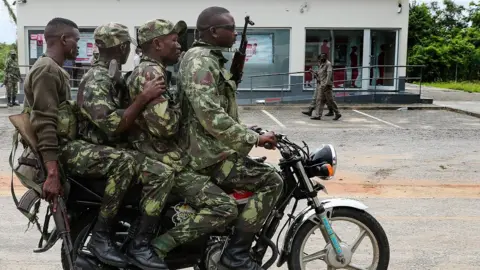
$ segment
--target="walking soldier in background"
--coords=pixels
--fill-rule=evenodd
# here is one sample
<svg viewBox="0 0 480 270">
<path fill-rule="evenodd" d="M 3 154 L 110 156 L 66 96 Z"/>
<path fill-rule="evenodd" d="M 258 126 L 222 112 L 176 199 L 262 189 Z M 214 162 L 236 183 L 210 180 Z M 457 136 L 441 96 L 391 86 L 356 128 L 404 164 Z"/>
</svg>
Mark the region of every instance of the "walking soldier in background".
<svg viewBox="0 0 480 270">
<path fill-rule="evenodd" d="M 338 120 L 341 116 L 336 103 L 333 97 L 333 70 L 331 62 L 327 60 L 327 55 L 323 52 L 320 57 L 319 65 L 319 70 L 315 74 L 317 81 L 318 86 L 317 86 L 315 106 L 314 113 L 311 119 L 316 120 L 321 120 L 323 110 L 325 103 L 330 108 L 331 108 L 335 115 L 334 120 Z"/>
<path fill-rule="evenodd" d="M 11 50 L 6 60 L 5 65 L 5 76 L 4 83 L 6 87 L 7 92 L 8 104 L 9 107 L 14 106 L 20 106 L 16 101 L 16 96 L 18 92 L 18 85 L 17 85 L 19 81 L 23 81 L 21 77 L 19 68 L 17 60 L 17 54 L 15 50 Z"/>
</svg>

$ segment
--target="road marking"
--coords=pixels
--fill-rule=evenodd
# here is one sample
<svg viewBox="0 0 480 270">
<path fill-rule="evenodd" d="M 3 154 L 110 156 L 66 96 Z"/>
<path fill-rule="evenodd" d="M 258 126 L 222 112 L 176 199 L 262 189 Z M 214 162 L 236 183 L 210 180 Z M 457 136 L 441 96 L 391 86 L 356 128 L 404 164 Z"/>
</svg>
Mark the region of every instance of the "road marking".
<svg viewBox="0 0 480 270">
<path fill-rule="evenodd" d="M 285 128 L 287 127 L 283 124 L 276 118 L 271 114 L 265 110 L 262 110 L 262 112 L 266 114 L 268 116 L 281 127 L 284 128 Z"/>
<path fill-rule="evenodd" d="M 352 110 L 355 112 L 363 115 L 369 117 L 378 121 L 394 127 L 402 129 L 403 128 L 399 126 L 389 122 L 383 120 L 368 114 L 361 112 L 357 110 Z"/>
</svg>

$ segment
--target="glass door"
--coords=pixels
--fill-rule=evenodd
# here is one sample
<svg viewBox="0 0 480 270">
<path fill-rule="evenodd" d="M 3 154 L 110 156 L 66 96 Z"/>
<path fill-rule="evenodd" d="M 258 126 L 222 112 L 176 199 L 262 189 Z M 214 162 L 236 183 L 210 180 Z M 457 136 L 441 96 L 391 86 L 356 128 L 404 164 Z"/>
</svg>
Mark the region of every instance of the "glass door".
<svg viewBox="0 0 480 270">
<path fill-rule="evenodd" d="M 394 90 L 396 80 L 395 76 L 396 72 L 395 73 L 397 62 L 396 56 L 397 48 L 397 30 L 372 30 L 371 33 L 370 75 L 370 85 L 372 89 Z"/>
</svg>

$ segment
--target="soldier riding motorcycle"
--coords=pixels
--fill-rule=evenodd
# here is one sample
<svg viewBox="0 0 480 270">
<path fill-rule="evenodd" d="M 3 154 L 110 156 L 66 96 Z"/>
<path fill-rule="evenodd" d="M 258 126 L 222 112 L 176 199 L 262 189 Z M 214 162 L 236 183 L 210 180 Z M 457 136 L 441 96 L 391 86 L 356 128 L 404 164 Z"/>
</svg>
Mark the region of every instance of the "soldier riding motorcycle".
<svg viewBox="0 0 480 270">
<path fill-rule="evenodd" d="M 278 148 L 282 156 L 279 165 L 284 184 L 282 194 L 262 228 L 255 237 L 255 244 L 251 250 L 251 256 L 265 269 L 269 269 L 276 261 L 278 268 L 287 262 L 288 269 L 307 269 L 307 263 L 317 260 L 327 265 L 329 269 L 363 269 L 355 265 L 352 258 L 360 243 L 366 237 L 371 240 L 373 248 L 373 258 L 370 266 L 365 269 L 388 269 L 390 255 L 389 242 L 382 227 L 375 218 L 365 211 L 368 207 L 359 201 L 347 199 L 328 199 L 320 201 L 317 195 L 319 191 L 325 191 L 325 187 L 315 179 L 329 180 L 335 175 L 337 164 L 337 154 L 333 145 L 325 144 L 311 153 L 307 144 L 302 147 L 291 141 L 285 135 L 277 134 Z M 73 264 L 80 269 L 117 269 L 103 264 L 86 249 L 101 203 L 106 181 L 69 178 L 70 190 L 65 205 L 59 204 L 59 208 L 54 214 L 49 207 L 42 227 L 39 223 L 37 216 L 40 205 L 40 198 L 34 188 L 24 194 L 20 202 L 16 201 L 17 207 L 31 222 L 36 224 L 42 235 L 36 253 L 48 251 L 61 237 L 63 241 L 61 253 L 62 269 L 74 269 Z M 170 269 L 180 269 L 190 267 L 203 270 L 218 269 L 218 262 L 233 230 L 232 224 L 225 228 L 178 247 L 169 253 L 165 259 Z M 136 186 L 126 195 L 123 206 L 118 215 L 118 220 L 114 228 L 115 234 L 114 239 L 120 250 L 124 250 L 135 234 L 139 214 L 138 201 L 142 186 Z M 194 213 L 195 209 L 191 208 L 181 199 L 170 195 L 162 214 L 164 218 L 155 233 L 160 235 Z M 332 228 L 331 221 L 344 220 L 354 223 L 360 228 L 360 232 L 353 243 L 344 242 Z M 306 254 L 305 243 L 311 234 L 319 229 L 326 243 L 320 250 L 312 254 Z M 245 192 L 232 190 L 228 192 L 235 198 L 241 212 L 251 194 Z M 272 240 L 277 231 L 286 211 L 291 211 L 287 215 L 288 219 L 278 235 L 276 245 Z M 298 214 L 294 215 L 298 202 L 303 200 L 308 202 L 306 208 Z M 281 248 L 278 244 L 281 232 L 290 223 Z M 56 227 L 49 231 L 49 222 L 53 215 Z M 265 263 L 265 254 L 271 248 L 271 256 Z M 19 126 L 14 117 L 9 117 L 15 126 Z M 267 132 L 256 127 L 255 131 L 261 134 Z M 287 206 L 294 200 L 293 208 L 287 210 Z M 256 158 L 256 162 L 263 162 L 265 158 Z M 9 161 L 13 164 L 13 155 Z M 26 167 L 25 162 L 18 162 Z M 20 130 L 21 135 L 26 130 Z"/>
</svg>

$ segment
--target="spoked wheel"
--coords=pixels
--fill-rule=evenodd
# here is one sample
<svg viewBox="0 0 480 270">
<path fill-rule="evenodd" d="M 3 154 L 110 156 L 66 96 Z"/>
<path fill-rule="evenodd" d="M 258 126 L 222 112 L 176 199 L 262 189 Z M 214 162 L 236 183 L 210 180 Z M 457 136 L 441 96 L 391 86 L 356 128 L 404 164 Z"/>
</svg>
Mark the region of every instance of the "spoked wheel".
<svg viewBox="0 0 480 270">
<path fill-rule="evenodd" d="M 337 236 L 346 260 L 343 264 L 337 260 L 335 251 L 332 245 L 325 241 L 318 225 L 313 222 L 307 222 L 300 228 L 296 235 L 292 245 L 292 251 L 288 259 L 288 266 L 290 270 L 325 269 L 329 270 L 338 269 L 363 270 L 384 270 L 388 269 L 390 253 L 389 245 L 387 237 L 383 229 L 376 219 L 368 213 L 364 211 L 351 208 L 334 208 L 330 220 L 333 229 Z M 347 242 L 342 237 L 342 233 L 336 225 L 337 221 L 347 222 L 358 228 L 358 232 L 353 232 L 354 230 L 348 229 L 346 235 L 350 234 L 353 239 Z M 365 242 L 370 242 L 370 246 L 369 251 L 360 251 L 358 247 Z M 313 251 L 307 248 L 307 241 L 313 237 L 314 244 Z M 364 259 L 370 255 L 372 259 Z M 357 263 L 357 255 L 360 257 Z"/>
<path fill-rule="evenodd" d="M 101 263 L 87 248 L 91 235 L 89 231 L 91 225 L 93 221 L 93 218 L 86 218 L 82 219 L 79 219 L 77 223 L 73 225 L 70 232 L 73 245 L 73 262 L 77 261 L 77 256 L 81 256 L 82 266 L 89 265 L 82 269 L 89 270 L 109 270 L 122 269 L 120 268 L 114 267 Z M 114 240 L 118 246 L 122 246 L 128 237 L 128 231 L 130 224 L 123 222 L 119 222 L 115 229 L 116 234 Z M 67 255 L 64 250 L 62 244 L 61 259 L 63 269 L 68 270 L 69 268 L 67 259 Z M 138 269 L 133 267 L 128 269 Z"/>
</svg>

